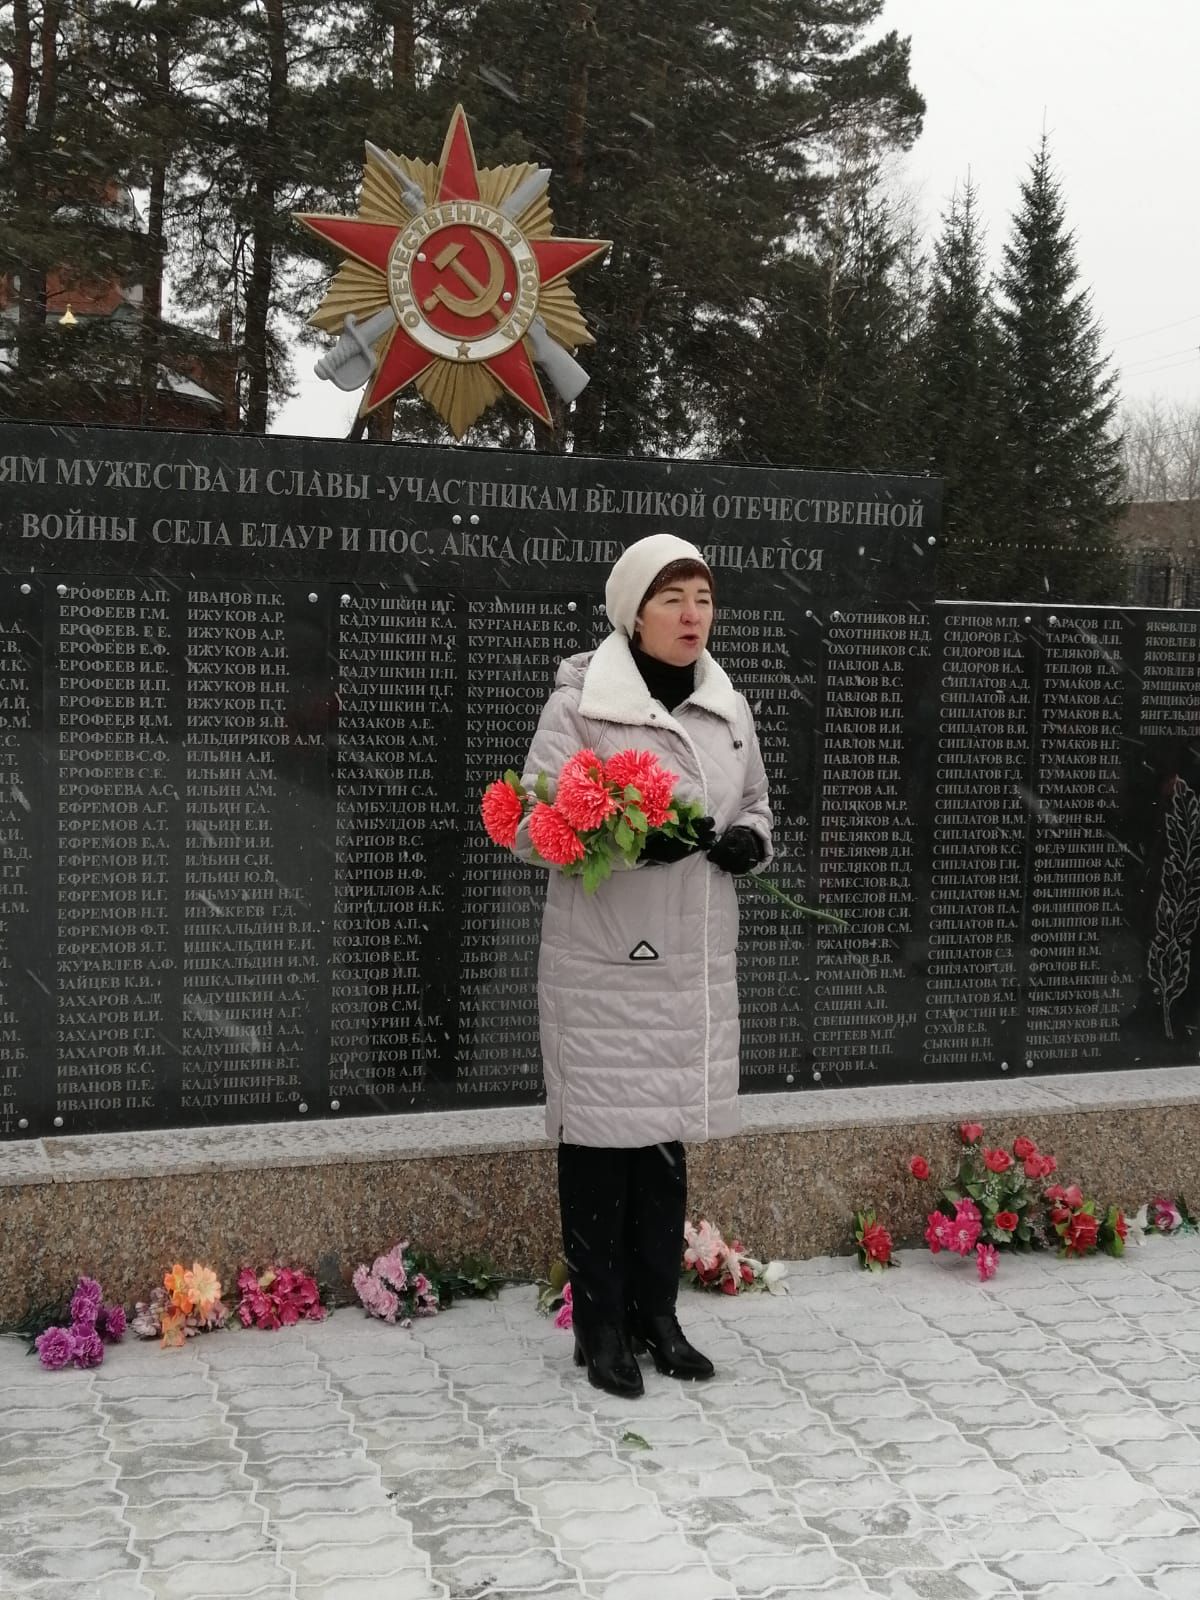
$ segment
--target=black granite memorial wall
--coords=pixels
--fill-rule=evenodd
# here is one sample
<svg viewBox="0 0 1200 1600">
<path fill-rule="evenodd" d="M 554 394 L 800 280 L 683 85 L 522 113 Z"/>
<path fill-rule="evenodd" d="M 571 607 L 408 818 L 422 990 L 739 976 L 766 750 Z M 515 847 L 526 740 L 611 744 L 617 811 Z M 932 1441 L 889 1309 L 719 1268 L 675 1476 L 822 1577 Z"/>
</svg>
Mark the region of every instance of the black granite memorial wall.
<svg viewBox="0 0 1200 1600">
<path fill-rule="evenodd" d="M 540 1094 L 534 978 L 543 879 L 490 845 L 477 819 L 481 789 L 524 755 L 558 661 L 604 636 L 603 577 L 631 540 L 668 527 L 702 547 L 719 583 L 713 652 L 753 704 L 778 819 L 775 882 L 845 914 L 847 930 L 815 929 L 749 884 L 742 885 L 743 1086 L 750 1091 L 1195 1060 L 1200 990 L 1193 949 L 1200 912 L 1200 614 L 935 603 L 938 484 L 922 479 L 315 442 L 0 425 L 0 1133 L 7 1136 L 527 1103 Z"/>
</svg>

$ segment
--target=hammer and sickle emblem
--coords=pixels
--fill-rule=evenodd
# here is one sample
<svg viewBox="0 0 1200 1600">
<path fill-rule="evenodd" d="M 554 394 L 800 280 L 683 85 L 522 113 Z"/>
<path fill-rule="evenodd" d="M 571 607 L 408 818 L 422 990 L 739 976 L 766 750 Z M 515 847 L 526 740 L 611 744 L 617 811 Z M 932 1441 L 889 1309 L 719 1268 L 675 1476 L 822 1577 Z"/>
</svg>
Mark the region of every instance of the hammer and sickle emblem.
<svg viewBox="0 0 1200 1600">
<path fill-rule="evenodd" d="M 487 284 L 482 284 L 458 258 L 463 248 L 461 243 L 449 243 L 434 259 L 434 265 L 440 272 L 450 267 L 464 285 L 473 291 L 473 298 L 468 299 L 453 293 L 440 283 L 423 301 L 424 310 L 429 312 L 439 303 L 455 314 L 472 319 L 491 313 L 498 323 L 505 320 L 508 313 L 497 305 L 503 288 L 505 273 L 504 263 L 492 240 L 484 233 L 472 229 L 473 236 L 481 243 L 488 260 L 489 276 Z"/>
</svg>

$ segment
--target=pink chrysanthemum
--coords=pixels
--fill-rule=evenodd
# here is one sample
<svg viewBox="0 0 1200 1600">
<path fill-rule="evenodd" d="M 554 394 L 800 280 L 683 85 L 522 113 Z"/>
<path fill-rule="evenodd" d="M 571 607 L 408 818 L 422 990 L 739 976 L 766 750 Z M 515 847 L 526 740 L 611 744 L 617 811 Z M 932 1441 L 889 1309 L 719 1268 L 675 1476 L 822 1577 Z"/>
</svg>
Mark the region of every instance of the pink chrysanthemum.
<svg viewBox="0 0 1200 1600">
<path fill-rule="evenodd" d="M 554 866 L 564 866 L 583 859 L 585 853 L 583 845 L 575 831 L 565 817 L 552 806 L 538 802 L 530 817 L 530 838 L 542 859 Z"/>
<path fill-rule="evenodd" d="M 505 848 L 512 848 L 524 811 L 522 800 L 506 782 L 496 781 L 486 789 L 481 802 L 481 814 L 486 831 L 493 842 Z"/>
<path fill-rule="evenodd" d="M 631 785 L 636 788 L 641 798 L 641 807 L 651 828 L 661 827 L 667 819 L 677 775 L 662 767 L 653 752 L 630 749 L 611 757 L 605 765 L 604 773 L 606 780 L 622 790 Z"/>
<path fill-rule="evenodd" d="M 977 1265 L 980 1281 L 986 1282 L 995 1275 L 998 1263 L 998 1254 L 995 1246 L 987 1243 L 981 1243 L 976 1246 Z"/>
<path fill-rule="evenodd" d="M 581 831 L 597 828 L 618 808 L 604 779 L 603 768 L 598 758 L 591 751 L 581 751 L 564 766 L 560 775 L 555 796 L 555 807 L 566 819 L 572 828 Z"/>
</svg>

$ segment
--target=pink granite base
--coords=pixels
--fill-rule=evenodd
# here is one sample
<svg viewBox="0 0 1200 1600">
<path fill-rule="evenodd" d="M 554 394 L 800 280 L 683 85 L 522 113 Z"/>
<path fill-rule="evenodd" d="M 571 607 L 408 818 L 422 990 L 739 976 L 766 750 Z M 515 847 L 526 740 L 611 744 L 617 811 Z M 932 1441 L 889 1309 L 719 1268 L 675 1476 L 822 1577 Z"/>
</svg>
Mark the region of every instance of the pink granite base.
<svg viewBox="0 0 1200 1600">
<path fill-rule="evenodd" d="M 0 1325 L 12 1325 L 32 1307 L 68 1292 L 80 1272 L 100 1278 L 107 1294 L 128 1304 L 145 1297 L 172 1262 L 206 1261 L 230 1285 L 240 1265 L 281 1261 L 317 1268 L 346 1292 L 354 1266 L 405 1236 L 449 1265 L 469 1254 L 485 1254 L 503 1271 L 536 1279 L 559 1254 L 554 1151 L 540 1147 L 455 1153 L 379 1161 L 346 1159 L 283 1167 L 253 1166 L 177 1174 L 26 1182 L 1 1187 Z M 691 1207 L 761 1257 L 795 1259 L 850 1250 L 849 1218 L 856 1208 L 873 1206 L 898 1241 L 919 1241 L 936 1190 L 909 1177 L 908 1160 L 917 1152 L 948 1177 L 959 1147 L 953 1123 L 919 1119 L 755 1132 L 688 1151 Z M 1181 1193 L 1200 1205 L 1200 1103 L 1108 1107 L 1065 1113 L 1047 1111 L 988 1119 L 988 1142 L 1008 1145 L 1021 1132 L 1057 1156 L 1061 1174 L 1098 1199 L 1134 1210 L 1155 1192 Z"/>
</svg>

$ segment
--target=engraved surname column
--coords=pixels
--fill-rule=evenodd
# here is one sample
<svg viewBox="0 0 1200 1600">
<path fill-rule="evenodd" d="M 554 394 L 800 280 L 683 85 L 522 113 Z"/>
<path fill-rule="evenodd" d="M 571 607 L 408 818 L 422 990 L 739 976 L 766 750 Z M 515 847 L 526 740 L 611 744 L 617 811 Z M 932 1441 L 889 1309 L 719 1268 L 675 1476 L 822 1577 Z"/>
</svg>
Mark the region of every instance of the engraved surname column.
<svg viewBox="0 0 1200 1600">
<path fill-rule="evenodd" d="M 1120 1041 L 1120 1019 L 1135 998 L 1137 975 L 1127 968 L 1124 950 L 1128 940 L 1124 899 L 1125 854 L 1109 823 L 1121 791 L 1125 674 L 1121 656 L 1127 626 L 1119 614 L 1064 613 L 1047 620 L 1039 739 L 1035 773 L 1035 816 L 1030 929 L 1031 948 L 1027 1043 L 1030 1062 L 1072 1065 L 1100 1062 Z"/>
<path fill-rule="evenodd" d="M 448 959 L 443 928 L 444 892 L 432 869 L 438 840 L 449 837 L 445 822 L 453 820 L 454 796 L 443 793 L 441 750 L 453 721 L 451 705 L 456 674 L 453 602 L 441 596 L 371 588 L 340 606 L 336 655 L 341 710 L 339 721 L 330 1092 L 347 1110 L 411 1109 L 425 1092 L 445 1022 L 440 1004 L 439 971 Z"/>
<path fill-rule="evenodd" d="M 774 822 L 775 857 L 767 874 L 787 895 L 806 901 L 815 673 L 812 663 L 800 663 L 796 632 L 787 628 L 783 611 L 720 606 L 716 658 L 751 706 L 767 779 Z M 810 929 L 796 914 L 753 884 L 738 879 L 739 916 L 738 977 L 742 1016 L 740 1060 L 744 1088 L 787 1087 L 811 1049 L 811 964 L 807 949 Z"/>
<path fill-rule="evenodd" d="M 187 594 L 187 823 L 183 1019 L 184 1052 L 183 1109 L 213 1120 L 238 1120 L 298 1109 L 304 1091 L 315 1000 L 316 936 L 308 900 L 291 867 L 297 848 L 279 753 L 294 746 L 286 632 L 290 614 L 283 593 L 273 589 L 232 589 L 197 584 Z"/>
<path fill-rule="evenodd" d="M 536 967 L 546 869 L 525 867 L 489 841 L 479 818 L 479 799 L 487 785 L 509 768 L 520 770 L 560 659 L 584 648 L 579 611 L 569 611 L 563 597 L 503 596 L 468 600 L 466 686 L 466 779 L 462 810 L 464 894 L 457 1087 L 462 1104 L 479 1103 L 487 1096 L 512 1100 L 533 1097 L 541 1086 L 536 990 Z"/>
<path fill-rule="evenodd" d="M 918 614 L 859 612 L 833 618 L 827 631 L 821 743 L 818 896 L 823 909 L 842 913 L 850 922 L 847 931 L 818 925 L 814 1003 L 814 1072 L 823 1079 L 862 1074 L 877 1075 L 901 1052 L 898 1035 L 918 1021 L 903 956 L 913 933 L 914 904 L 913 883 L 914 828 L 906 796 L 904 729 L 906 665 L 911 654 L 926 650 L 927 626 Z"/>
<path fill-rule="evenodd" d="M 5 578 L 0 596 L 0 1135 L 44 1131 L 45 1095 L 35 1078 L 47 1075 L 33 1052 L 44 1043 L 42 1017 L 45 976 L 37 972 L 40 955 L 34 932 L 35 898 L 35 832 L 44 804 L 33 786 L 35 768 L 41 765 L 34 747 L 38 674 L 33 626 L 40 625 L 41 599 L 22 594 L 17 580 Z"/>
<path fill-rule="evenodd" d="M 1015 1068 L 1021 1003 L 1019 963 L 1027 828 L 1032 689 L 1027 667 L 1022 618 L 1012 611 L 957 608 L 943 615 L 941 631 L 941 664 L 931 863 L 929 957 L 922 1065 L 957 1076 L 961 1069 Z"/>
<path fill-rule="evenodd" d="M 152 1125 L 166 1110 L 164 1090 L 173 1070 L 174 1044 L 167 996 L 172 990 L 170 858 L 181 809 L 177 785 L 170 781 L 170 590 L 141 584 L 72 584 L 60 604 L 58 619 L 59 844 L 57 1033 L 58 1107 L 67 1124 Z"/>
</svg>

